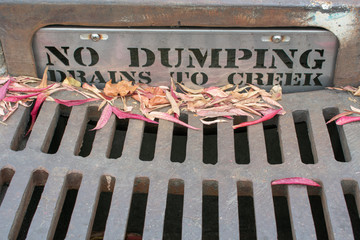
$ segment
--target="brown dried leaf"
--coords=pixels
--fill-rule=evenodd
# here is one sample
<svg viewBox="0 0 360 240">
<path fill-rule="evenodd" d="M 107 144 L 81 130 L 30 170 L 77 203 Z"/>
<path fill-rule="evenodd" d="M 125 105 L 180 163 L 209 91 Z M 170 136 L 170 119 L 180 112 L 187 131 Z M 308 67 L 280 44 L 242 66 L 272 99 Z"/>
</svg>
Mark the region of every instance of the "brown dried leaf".
<svg viewBox="0 0 360 240">
<path fill-rule="evenodd" d="M 280 85 L 274 85 L 271 89 L 270 91 L 271 97 L 273 100 L 277 101 L 282 99 L 282 89 Z"/>
</svg>

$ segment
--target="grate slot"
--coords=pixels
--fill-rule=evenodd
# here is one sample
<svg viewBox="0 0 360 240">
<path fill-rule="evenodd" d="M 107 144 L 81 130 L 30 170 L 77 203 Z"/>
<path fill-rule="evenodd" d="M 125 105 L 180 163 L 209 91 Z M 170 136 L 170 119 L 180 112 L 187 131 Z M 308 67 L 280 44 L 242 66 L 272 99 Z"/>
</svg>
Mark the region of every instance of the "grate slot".
<svg viewBox="0 0 360 240">
<path fill-rule="evenodd" d="M 138 235 L 142 236 L 143 234 L 144 225 L 145 219 L 145 213 L 147 204 L 147 200 L 149 188 L 149 179 L 147 178 L 141 177 L 143 178 L 136 178 L 134 182 L 134 187 L 133 191 L 128 220 L 127 224 L 126 235 Z"/>
<path fill-rule="evenodd" d="M 235 156 L 235 160 L 237 164 L 249 164 L 250 162 L 250 156 L 249 147 L 248 134 L 247 127 L 243 127 L 234 130 L 234 142 Z M 234 125 L 236 125 L 247 121 L 247 117 L 242 117 L 237 116 L 235 117 L 234 118 Z"/>
<path fill-rule="evenodd" d="M 328 132 L 329 134 L 332 147 L 335 159 L 340 162 L 346 162 L 350 161 L 350 154 L 343 129 L 343 127 L 341 126 L 336 125 L 335 120 L 327 125 Z M 338 108 L 325 108 L 327 109 L 323 109 L 323 115 L 326 122 L 339 113 L 339 112 Z"/>
<path fill-rule="evenodd" d="M 140 151 L 140 155 L 139 156 L 140 160 L 145 161 L 152 161 L 154 157 L 155 151 L 156 142 L 158 129 L 158 125 L 153 123 L 145 122 L 144 130 L 142 140 Z"/>
<path fill-rule="evenodd" d="M 237 181 L 238 204 L 239 226 L 240 238 L 241 240 L 252 239 L 256 239 L 256 233 L 255 216 L 254 207 L 253 194 L 253 190 L 252 183 L 248 181 Z"/>
<path fill-rule="evenodd" d="M 314 155 L 312 147 L 312 142 L 309 136 L 309 115 L 308 111 L 293 111 L 293 116 L 298 144 L 302 163 L 307 164 L 314 164 L 315 162 Z"/>
<path fill-rule="evenodd" d="M 211 125 L 203 125 L 203 163 L 208 164 L 216 164 L 218 160 L 218 152 L 217 145 L 218 147 L 217 138 L 217 124 L 213 124 Z M 208 120 L 211 121 L 211 119 Z"/>
<path fill-rule="evenodd" d="M 120 119 L 116 118 L 116 127 L 114 135 L 110 152 L 108 157 L 114 159 L 121 157 L 123 150 L 125 139 L 128 127 L 129 121 L 128 119 Z"/>
<path fill-rule="evenodd" d="M 11 180 L 14 175 L 15 171 L 11 168 L 7 167 L 5 167 L 1 169 L 0 174 L 0 187 L 1 185 L 0 192 L 0 207 L 1 205 L 3 200 L 6 194 L 6 192 L 10 184 Z"/>
<path fill-rule="evenodd" d="M 275 117 L 263 123 L 263 126 L 265 139 L 267 158 L 268 163 L 273 164 L 280 164 L 283 162 L 282 159 L 280 143 L 279 139 L 278 124 L 278 116 Z"/>
<path fill-rule="evenodd" d="M 358 184 L 356 181 L 350 180 L 344 180 L 343 182 L 342 180 L 342 185 L 344 196 L 349 214 L 351 222 L 353 232 L 355 240 L 359 240 L 360 238 L 360 217 L 359 212 L 360 212 L 359 208 L 360 196 Z"/>
<path fill-rule="evenodd" d="M 180 179 L 170 179 L 168 186 L 168 190 L 166 206 L 165 215 L 163 235 L 163 240 L 172 240 L 181 239 L 182 225 L 183 208 L 184 200 L 184 181 Z"/>
<path fill-rule="evenodd" d="M 179 124 L 175 123 L 174 125 L 173 132 L 172 141 L 171 152 L 171 156 L 170 158 L 171 162 L 178 162 L 182 163 L 185 161 L 186 155 L 187 137 L 188 131 L 187 127 L 185 127 Z M 180 120 L 186 123 L 188 123 L 188 115 L 186 114 L 181 114 L 180 116 Z"/>
<path fill-rule="evenodd" d="M 50 139 L 45 141 L 43 146 L 42 151 L 50 154 L 54 154 L 58 151 L 63 135 L 65 131 L 68 120 L 72 109 L 71 107 L 67 107 L 63 105 L 58 105 L 57 108 L 57 112 L 54 121 L 56 121 L 56 125 L 55 129 L 48 135 L 51 135 L 51 141 Z"/>
<path fill-rule="evenodd" d="M 218 182 L 211 180 L 204 180 L 203 183 L 203 190 L 202 219 L 202 239 L 219 239 L 219 213 L 218 208 L 219 210 L 218 193 Z"/>
<path fill-rule="evenodd" d="M 311 209 L 312 214 L 315 226 L 315 228 L 317 239 L 329 239 L 325 217 L 324 212 L 324 208 L 323 204 L 324 204 L 322 188 L 310 187 L 308 187 L 308 192 Z"/>
<path fill-rule="evenodd" d="M 20 215 L 16 219 L 16 225 L 21 224 L 18 232 L 17 230 L 17 238 L 18 240 L 22 239 L 26 239 L 27 234 L 32 221 L 32 219 L 35 213 L 43 191 L 46 182 L 48 177 L 48 173 L 43 170 L 35 170 L 33 173 L 24 196 L 25 201 L 23 201 L 23 205 L 21 207 L 22 210 Z"/>
<path fill-rule="evenodd" d="M 280 185 L 274 185 L 276 186 L 272 186 L 272 188 L 274 207 L 275 215 L 278 238 L 280 240 L 285 239 L 283 240 L 288 240 L 293 239 L 292 232 L 292 228 L 290 218 L 288 202 L 288 192 L 286 186 Z"/>
<path fill-rule="evenodd" d="M 22 116 L 18 126 L 11 143 L 11 150 L 18 151 L 24 150 L 26 146 L 28 140 L 31 133 L 27 134 L 31 124 L 31 116 L 30 114 L 34 106 L 34 103 L 32 106 L 25 109 Z"/>
<path fill-rule="evenodd" d="M 98 198 L 98 204 L 96 210 L 94 221 L 92 226 L 91 235 L 90 239 L 96 239 L 100 238 L 101 240 L 104 236 L 104 232 L 106 227 L 106 224 L 109 213 L 115 182 L 115 178 L 111 176 L 107 175 L 106 176 L 102 176 L 100 180 L 100 191 L 101 191 Z"/>
<path fill-rule="evenodd" d="M 64 193 L 66 193 L 65 197 L 63 201 L 61 210 L 59 218 L 57 222 L 56 228 L 53 239 L 58 240 L 65 239 L 69 226 L 72 214 L 75 204 L 78 192 L 82 179 L 82 175 L 79 173 L 69 173 L 66 177 L 66 182 L 65 180 L 66 188 L 64 189 Z"/>
</svg>

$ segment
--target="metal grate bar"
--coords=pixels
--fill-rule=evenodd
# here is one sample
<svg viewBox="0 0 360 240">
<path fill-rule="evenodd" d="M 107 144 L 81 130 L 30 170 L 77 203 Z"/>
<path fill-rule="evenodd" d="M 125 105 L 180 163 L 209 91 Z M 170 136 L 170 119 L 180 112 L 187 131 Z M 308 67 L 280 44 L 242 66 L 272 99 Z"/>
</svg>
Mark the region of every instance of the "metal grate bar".
<svg viewBox="0 0 360 240">
<path fill-rule="evenodd" d="M 70 115 L 68 121 L 63 137 L 58 150 L 58 154 L 61 156 L 65 156 L 70 154 L 73 155 L 74 151 L 74 145 L 75 147 L 78 143 L 79 136 L 81 136 L 81 130 L 84 123 L 84 119 L 86 115 L 87 111 L 87 106 L 75 106 L 72 110 Z"/>
<path fill-rule="evenodd" d="M 270 187 L 270 182 L 265 182 L 253 181 L 254 206 L 256 223 L 256 229 L 257 233 L 256 234 L 258 239 L 277 239 L 277 233 L 275 221 L 274 207 L 273 200 L 272 191 Z"/>
<path fill-rule="evenodd" d="M 326 223 L 328 227 L 328 231 L 330 238 L 342 240 L 350 239 L 354 239 L 354 236 L 352 230 L 350 219 L 343 194 L 343 191 L 340 182 L 324 182 L 323 185 L 324 198 L 323 200 Z"/>
<path fill-rule="evenodd" d="M 140 149 L 141 145 L 141 141 L 143 134 L 145 123 L 141 121 L 133 120 L 130 119 L 126 136 L 124 144 L 123 153 L 124 158 L 126 155 L 126 159 L 127 163 L 131 163 L 131 162 L 136 160 L 139 159 Z"/>
<path fill-rule="evenodd" d="M 31 169 L 23 169 L 17 171 L 12 179 L 11 184 L 6 194 L 0 209 L 0 216 L 7 216 L 0 218 L 0 231 L 9 234 L 9 239 L 13 239 L 17 237 L 16 235 L 20 228 L 22 222 L 21 220 L 25 214 L 26 206 L 31 197 L 32 185 L 31 181 L 32 175 Z"/>
<path fill-rule="evenodd" d="M 224 179 L 221 181 L 219 181 L 219 213 L 219 239 L 226 239 L 229 235 L 234 239 L 239 239 L 239 228 L 238 205 L 238 201 L 237 184 L 232 180 Z"/>
<path fill-rule="evenodd" d="M 360 147 L 359 149 L 360 142 L 359 137 L 360 129 L 360 125 L 343 125 L 344 133 L 346 137 L 348 147 L 351 155 L 350 159 L 359 159 L 360 157 Z"/>
<path fill-rule="evenodd" d="M 154 178 L 150 180 L 148 197 L 145 218 L 145 222 L 143 236 L 144 239 L 162 239 L 163 236 L 164 220 L 166 204 L 166 199 L 168 187 L 168 181 L 163 178 Z"/>
<path fill-rule="evenodd" d="M 200 129 L 199 131 L 190 131 L 188 132 L 188 136 L 186 150 L 186 156 L 184 164 L 196 165 L 202 162 L 202 154 L 203 136 L 203 132 L 201 123 L 192 115 L 190 114 L 188 117 L 188 121 L 190 125 L 196 127 Z M 185 181 L 185 185 L 187 184 Z M 186 190 L 186 185 L 185 188 Z"/>
<path fill-rule="evenodd" d="M 105 231 L 104 239 L 109 239 L 107 240 L 116 239 L 124 239 L 126 231 L 127 223 L 133 191 L 134 178 L 128 177 L 129 178 L 124 177 L 116 180 L 117 182 L 115 185 L 112 199 L 109 214 L 107 221 L 107 225 Z"/>
<path fill-rule="evenodd" d="M 59 113 L 60 113 L 56 103 L 48 103 L 50 104 L 45 104 L 41 107 L 42 111 L 40 111 L 37 118 L 32 131 L 31 132 L 26 148 L 36 150 L 40 152 L 42 149 L 44 144 L 50 144 L 51 138 L 53 136 L 46 136 L 49 132 L 53 132 L 56 126 Z"/>
<path fill-rule="evenodd" d="M 202 189 L 202 182 L 198 179 L 193 179 L 190 181 L 185 181 L 184 188 L 184 203 L 182 229 L 182 239 L 201 239 L 202 233 L 202 191 L 199 190 Z"/>
<path fill-rule="evenodd" d="M 296 135 L 296 132 L 293 117 L 291 113 L 287 113 L 286 115 L 282 116 L 279 120 L 279 129 L 280 143 L 282 151 L 282 157 L 284 162 L 293 166 L 300 165 L 301 161 L 299 149 L 297 142 L 298 142 Z"/>
<path fill-rule="evenodd" d="M 56 168 L 51 171 L 38 206 L 30 227 L 28 234 L 28 239 L 43 239 L 52 238 L 55 231 L 56 223 L 60 213 L 56 208 L 62 207 L 60 203 L 62 198 L 61 194 L 63 193 L 64 184 L 58 184 L 64 182 L 67 173 L 67 169 L 63 168 Z"/>
<path fill-rule="evenodd" d="M 17 135 L 21 128 L 19 123 L 23 122 L 27 114 L 29 114 L 29 109 L 26 110 L 25 108 L 19 107 L 19 109 L 13 114 L 11 118 L 12 118 L 10 122 L 8 120 L 7 127 L 1 127 L 0 130 L 0 135 L 4 137 L 0 137 L 0 146 L 2 146 L 5 148 L 10 148 L 10 144 L 13 145 L 15 139 L 12 139 L 12 141 L 9 141 L 10 138 L 12 138 Z"/>
<path fill-rule="evenodd" d="M 311 109 L 310 111 L 309 109 L 309 114 L 310 124 L 311 126 L 309 130 L 309 135 L 313 138 L 313 142 L 315 146 L 313 146 L 316 153 L 314 157 L 318 159 L 318 164 L 324 164 L 328 165 L 328 160 L 331 163 L 335 162 L 334 161 L 334 155 L 332 151 L 328 150 L 333 148 L 332 147 L 323 114 L 321 109 Z"/>
<path fill-rule="evenodd" d="M 83 177 L 82 182 L 79 190 L 73 213 L 71 219 L 66 239 L 82 239 L 89 238 L 93 221 L 95 216 L 95 210 L 97 205 L 99 192 L 99 183 L 100 175 L 92 174 L 94 175 L 84 174 Z"/>
<path fill-rule="evenodd" d="M 172 136 L 174 124 L 168 121 L 160 120 L 159 123 L 158 136 L 157 136 L 155 152 L 154 158 L 154 162 L 160 160 L 162 164 L 168 164 L 171 162 L 169 161 L 171 154 L 171 148 Z"/>
<path fill-rule="evenodd" d="M 114 137 L 112 136 L 115 131 L 116 125 L 116 120 L 114 114 L 109 120 L 109 121 L 102 129 L 98 130 L 96 130 L 96 134 L 95 137 L 89 157 L 91 157 L 101 159 L 107 156 L 109 151 L 109 147 L 111 147 L 111 141 Z"/>
<path fill-rule="evenodd" d="M 250 165 L 256 166 L 260 166 L 267 165 L 266 150 L 263 128 L 262 124 L 258 124 L 258 125 L 249 126 L 248 129 L 249 153 L 250 151 Z"/>
<path fill-rule="evenodd" d="M 288 195 L 289 209 L 291 218 L 292 226 L 292 230 L 294 239 L 299 239 L 297 240 L 306 239 L 310 240 L 312 239 L 316 239 L 316 234 L 310 206 L 309 202 L 308 193 L 306 188 L 302 186 L 288 186 Z"/>
<path fill-rule="evenodd" d="M 230 120 L 228 123 L 220 124 L 218 124 L 218 154 L 218 164 L 225 165 L 230 165 L 235 164 L 235 154 L 230 155 L 227 153 L 234 153 L 234 132 L 232 128 L 232 123 Z"/>
</svg>

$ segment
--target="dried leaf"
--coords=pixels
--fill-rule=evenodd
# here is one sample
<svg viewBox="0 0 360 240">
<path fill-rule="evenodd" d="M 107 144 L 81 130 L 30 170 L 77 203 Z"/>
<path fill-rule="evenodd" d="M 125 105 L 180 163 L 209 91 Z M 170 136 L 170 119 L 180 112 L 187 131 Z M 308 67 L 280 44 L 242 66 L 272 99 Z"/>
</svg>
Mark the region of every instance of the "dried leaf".
<svg viewBox="0 0 360 240">
<path fill-rule="evenodd" d="M 10 78 L 0 89 L 0 101 L 4 99 L 8 90 L 9 86 L 11 82 Z"/>
<path fill-rule="evenodd" d="M 352 106 L 350 106 L 350 108 L 352 111 L 357 113 L 360 114 L 360 109 Z"/>
<path fill-rule="evenodd" d="M 56 83 L 52 84 L 51 85 L 44 88 L 34 88 L 30 87 L 14 88 L 9 88 L 8 91 L 15 92 L 41 92 L 47 90 L 56 85 Z"/>
<path fill-rule="evenodd" d="M 172 122 L 177 123 L 186 127 L 191 128 L 189 129 L 199 130 L 199 128 L 197 128 L 185 123 L 178 119 L 166 113 L 162 112 L 151 112 L 149 115 L 155 118 L 167 120 Z"/>
<path fill-rule="evenodd" d="M 47 65 L 44 71 L 42 80 L 38 87 L 41 88 L 46 88 L 47 86 L 47 77 L 48 79 L 47 75 L 48 71 L 48 67 Z"/>
<path fill-rule="evenodd" d="M 227 120 L 223 119 L 217 119 L 210 121 L 206 121 L 205 118 L 201 118 L 200 121 L 205 125 L 211 125 L 217 123 L 228 122 Z"/>
<path fill-rule="evenodd" d="M 294 177 L 290 178 L 285 178 L 276 180 L 271 183 L 271 185 L 305 185 L 310 186 L 321 187 L 319 184 L 312 180 L 307 178 L 299 177 Z"/>
<path fill-rule="evenodd" d="M 27 133 L 25 134 L 27 135 L 31 132 L 36 120 L 38 112 L 42 104 L 46 99 L 47 95 L 44 93 L 40 93 L 37 97 L 37 98 L 35 102 L 34 107 L 31 112 L 31 124 Z"/>
<path fill-rule="evenodd" d="M 136 119 L 152 123 L 157 124 L 158 124 L 158 122 L 151 120 L 143 116 L 136 114 L 125 112 L 124 112 L 113 106 L 112 109 L 113 113 L 120 119 Z"/>
<path fill-rule="evenodd" d="M 101 99 L 97 98 L 90 98 L 78 100 L 66 100 L 58 99 L 54 98 L 54 100 L 56 103 L 64 105 L 68 107 L 81 105 L 88 102 L 97 101 Z"/>
<path fill-rule="evenodd" d="M 8 96 L 4 98 L 4 101 L 11 102 L 16 102 L 20 100 L 28 98 L 39 95 L 41 93 L 35 93 L 31 94 L 23 95 L 12 96 Z"/>
<path fill-rule="evenodd" d="M 109 104 L 107 104 L 103 110 L 99 120 L 98 121 L 96 126 L 94 126 L 96 127 L 90 130 L 98 130 L 104 127 L 110 118 L 112 113 L 112 106 Z"/>
<path fill-rule="evenodd" d="M 353 122 L 360 121 L 360 116 L 344 116 L 340 117 L 337 121 L 336 119 L 336 124 L 338 125 L 342 125 Z"/>
<path fill-rule="evenodd" d="M 131 81 L 123 80 L 119 82 L 116 84 L 111 83 L 111 80 L 105 84 L 104 92 L 107 96 L 114 97 L 121 96 L 119 97 L 124 97 L 133 93 L 137 89 L 137 85 L 132 85 L 132 83 Z"/>
<path fill-rule="evenodd" d="M 19 103 L 16 103 L 14 107 L 7 108 L 9 109 L 9 112 L 4 116 L 2 121 L 6 121 L 18 108 Z"/>
<path fill-rule="evenodd" d="M 274 117 L 283 109 L 278 109 L 266 115 L 259 119 L 253 121 L 249 121 L 241 123 L 237 125 L 233 126 L 233 129 L 238 129 L 236 128 L 244 127 L 252 125 L 266 121 L 273 118 Z"/>
<path fill-rule="evenodd" d="M 283 108 L 281 104 L 280 104 L 276 101 L 269 97 L 262 97 L 263 100 L 268 103 L 272 105 L 276 106 L 280 108 Z"/>
<path fill-rule="evenodd" d="M 180 110 L 178 105 L 176 101 L 173 97 L 169 91 L 166 91 L 165 93 L 168 100 L 169 101 L 173 111 L 175 113 L 178 115 L 180 115 Z"/>
<path fill-rule="evenodd" d="M 270 93 L 272 99 L 276 101 L 281 100 L 282 98 L 282 89 L 280 85 L 274 85 L 271 89 L 269 93 Z"/>
<path fill-rule="evenodd" d="M 354 113 L 355 112 L 347 111 L 349 112 L 345 112 L 338 114 L 330 119 L 330 120 L 325 123 L 328 124 L 344 116 L 350 115 Z"/>
<path fill-rule="evenodd" d="M 69 77 L 66 77 L 62 83 L 62 85 L 68 86 L 81 87 L 81 83 L 82 82 L 78 81 L 71 76 L 67 76 Z"/>
<path fill-rule="evenodd" d="M 215 97 L 220 97 L 225 98 L 229 95 L 223 91 L 218 87 L 211 87 L 206 89 L 203 91 Z"/>
</svg>

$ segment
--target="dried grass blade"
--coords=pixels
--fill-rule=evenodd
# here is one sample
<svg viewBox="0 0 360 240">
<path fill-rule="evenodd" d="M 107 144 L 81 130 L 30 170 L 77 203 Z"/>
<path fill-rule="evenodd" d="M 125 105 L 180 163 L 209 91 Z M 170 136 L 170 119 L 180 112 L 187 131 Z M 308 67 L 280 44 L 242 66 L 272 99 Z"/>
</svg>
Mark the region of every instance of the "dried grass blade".
<svg viewBox="0 0 360 240">
<path fill-rule="evenodd" d="M 269 97 L 262 97 L 263 100 L 268 103 L 274 106 L 276 106 L 280 108 L 283 108 L 281 104 L 280 104 L 276 101 Z"/>
<path fill-rule="evenodd" d="M 8 90 L 12 92 L 41 92 L 46 90 L 54 86 L 57 83 L 53 83 L 55 84 L 52 84 L 44 88 L 34 88 L 30 87 L 16 88 L 9 88 Z"/>
<path fill-rule="evenodd" d="M 90 98 L 79 100 L 66 100 L 58 99 L 54 98 L 54 100 L 56 103 L 64 105 L 68 107 L 81 105 L 88 102 L 97 101 L 101 99 L 97 98 Z"/>
<path fill-rule="evenodd" d="M 338 114 L 330 119 L 330 120 L 325 123 L 328 124 L 344 116 L 347 116 L 352 114 L 355 112 L 350 111 L 346 111 L 348 112 L 345 112 Z"/>
<path fill-rule="evenodd" d="M 21 100 L 35 96 L 39 95 L 41 93 L 34 93 L 32 94 L 22 95 L 12 96 L 8 96 L 4 98 L 4 101 L 11 102 L 16 102 L 20 100 Z"/>
<path fill-rule="evenodd" d="M 227 120 L 223 119 L 217 119 L 210 121 L 206 121 L 205 118 L 201 118 L 200 121 L 205 125 L 211 125 L 217 123 L 228 122 Z"/>
<path fill-rule="evenodd" d="M 170 103 L 171 107 L 175 114 L 176 113 L 178 115 L 180 115 L 180 110 L 178 105 L 176 101 L 173 97 L 171 93 L 169 91 L 165 91 L 166 96 Z"/>
<path fill-rule="evenodd" d="M 320 185 L 314 181 L 310 179 L 301 177 L 294 177 L 290 178 L 285 178 L 276 180 L 271 183 L 271 185 L 302 185 L 311 186 L 320 187 Z"/>
<path fill-rule="evenodd" d="M 249 121 L 241 123 L 237 125 L 233 126 L 233 129 L 238 129 L 236 128 L 244 127 L 252 125 L 266 121 L 273 118 L 274 117 L 283 109 L 278 109 L 266 115 L 259 119 L 253 121 Z"/>
<path fill-rule="evenodd" d="M 176 123 L 194 130 L 199 130 L 199 128 L 197 128 L 185 123 L 178 119 L 166 113 L 162 112 L 151 112 L 149 115 L 155 118 L 157 118 L 167 120 Z"/>
<path fill-rule="evenodd" d="M 47 75 L 48 71 L 48 67 L 47 65 L 44 71 L 43 76 L 43 77 L 41 81 L 41 82 L 38 87 L 41 88 L 46 88 L 47 86 L 47 77 L 48 79 Z"/>
</svg>

